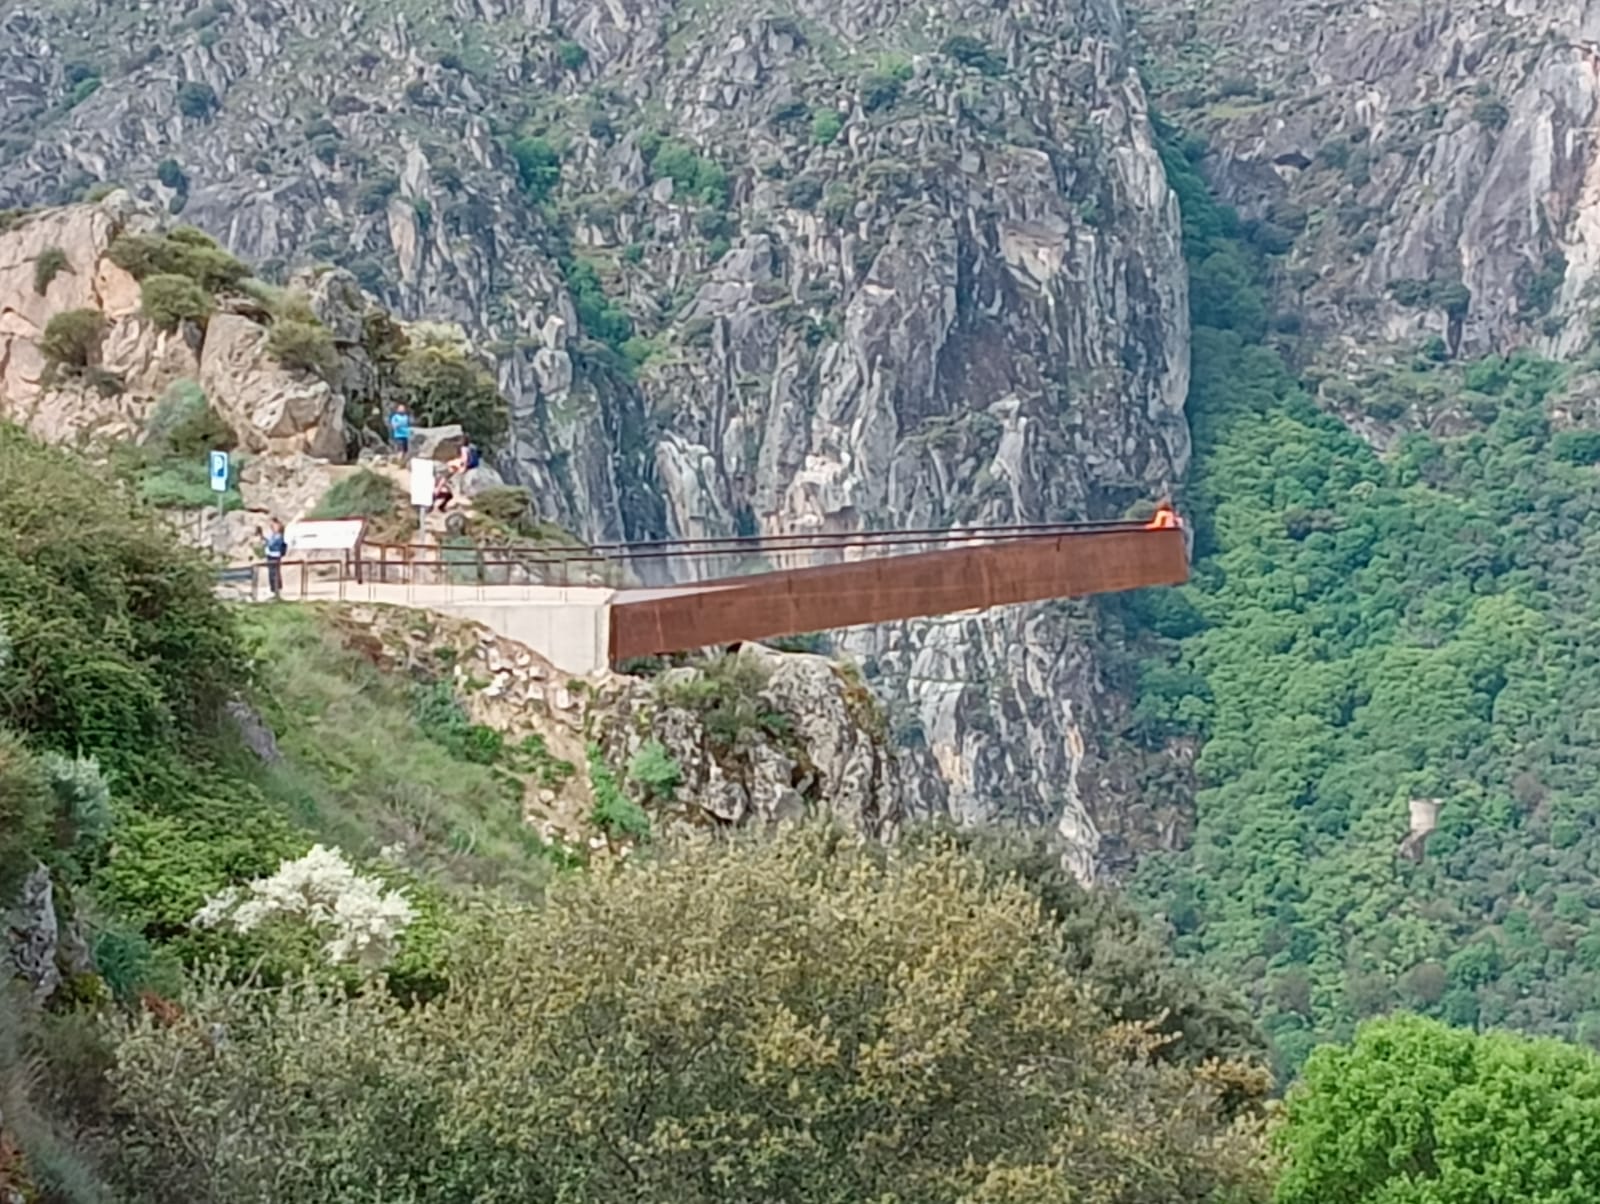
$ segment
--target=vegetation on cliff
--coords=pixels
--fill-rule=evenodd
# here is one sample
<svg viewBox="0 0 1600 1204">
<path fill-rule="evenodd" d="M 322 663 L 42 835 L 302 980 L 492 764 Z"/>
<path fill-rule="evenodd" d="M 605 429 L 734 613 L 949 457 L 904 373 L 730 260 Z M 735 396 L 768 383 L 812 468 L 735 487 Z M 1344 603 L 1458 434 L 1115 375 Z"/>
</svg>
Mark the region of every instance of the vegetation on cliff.
<svg viewBox="0 0 1600 1204">
<path fill-rule="evenodd" d="M 1195 476 L 1186 501 L 1197 522 L 1194 582 L 1183 590 L 1135 603 L 1160 648 L 1140 665 L 1137 736 L 1154 744 L 1179 735 L 1201 738 L 1193 847 L 1148 860 L 1133 887 L 1168 917 L 1179 948 L 1249 990 L 1287 1066 L 1298 1066 L 1316 1040 L 1348 1035 L 1357 1019 L 1404 1005 L 1469 1026 L 1503 1024 L 1600 1043 L 1600 939 L 1586 923 L 1600 903 L 1599 834 L 1590 800 L 1600 785 L 1589 716 L 1600 681 L 1593 663 L 1595 578 L 1587 533 L 1598 502 L 1592 438 L 1553 431 L 1546 409 L 1566 370 L 1526 355 L 1451 364 L 1434 347 L 1353 385 L 1372 409 L 1383 398 L 1414 423 L 1449 412 L 1459 435 L 1405 434 L 1382 456 L 1330 412 L 1345 390 L 1324 387 L 1320 407 L 1288 367 L 1272 333 L 1264 281 L 1270 261 L 1231 212 L 1211 202 L 1194 166 L 1204 149 L 1168 131 L 1164 159 L 1181 200 L 1193 275 Z M 1439 801 L 1439 825 L 1420 864 L 1397 857 L 1411 799 Z"/>
</svg>

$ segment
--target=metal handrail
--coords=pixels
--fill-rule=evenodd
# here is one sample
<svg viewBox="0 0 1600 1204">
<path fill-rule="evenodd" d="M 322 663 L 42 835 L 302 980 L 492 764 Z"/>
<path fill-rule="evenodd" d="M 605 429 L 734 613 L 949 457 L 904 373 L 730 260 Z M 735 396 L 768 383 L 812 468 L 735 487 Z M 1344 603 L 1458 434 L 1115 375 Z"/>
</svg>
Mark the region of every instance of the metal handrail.
<svg viewBox="0 0 1600 1204">
<path fill-rule="evenodd" d="M 991 542 L 1048 537 L 1052 535 L 1082 535 L 1143 530 L 1148 524 L 1135 520 L 1116 521 L 996 525 L 965 528 L 937 528 L 694 539 L 673 539 L 624 544 L 575 545 L 568 549 L 532 544 L 472 545 L 500 553 L 514 553 L 528 563 L 552 563 L 628 559 L 691 559 L 713 555 L 756 554 L 769 551 L 786 552 L 838 550 L 854 547 L 894 547 L 939 541 Z M 436 551 L 435 545 L 423 543 L 390 543 L 371 541 L 361 547 L 386 552 Z"/>
<path fill-rule="evenodd" d="M 925 545 L 997 543 L 1150 529 L 1146 523 L 1128 520 L 1095 523 L 1019 524 L 970 528 L 937 528 L 800 536 L 734 537 L 724 540 L 671 540 L 635 545 L 592 545 L 564 551 L 529 546 L 525 553 L 516 546 L 470 544 L 453 549 L 427 544 L 370 543 L 341 558 L 305 558 L 280 560 L 280 570 L 299 569 L 300 598 L 308 598 L 312 570 L 336 569 L 342 590 L 346 583 L 385 585 L 449 585 L 486 588 L 514 585 L 511 581 L 491 582 L 492 570 L 534 572 L 545 577 L 544 570 L 559 569 L 558 579 L 514 584 L 557 588 L 596 587 L 626 588 L 619 582 L 573 581 L 574 571 L 603 565 L 625 574 L 628 560 L 683 559 L 693 561 L 766 552 L 788 554 L 810 551 L 847 551 L 853 547 L 901 549 Z M 268 562 L 258 560 L 245 567 L 252 571 L 252 596 L 260 597 L 260 577 Z M 699 585 L 740 579 L 738 574 L 682 583 Z M 628 548 L 631 555 L 621 558 L 603 553 L 602 548 Z M 448 581 L 453 572 L 470 574 L 469 581 Z M 433 576 L 432 583 L 415 579 L 421 571 Z M 391 580 L 391 570 L 405 575 L 401 581 Z M 693 548 L 676 553 L 668 548 Z M 402 554 L 389 560 L 389 552 Z"/>
</svg>

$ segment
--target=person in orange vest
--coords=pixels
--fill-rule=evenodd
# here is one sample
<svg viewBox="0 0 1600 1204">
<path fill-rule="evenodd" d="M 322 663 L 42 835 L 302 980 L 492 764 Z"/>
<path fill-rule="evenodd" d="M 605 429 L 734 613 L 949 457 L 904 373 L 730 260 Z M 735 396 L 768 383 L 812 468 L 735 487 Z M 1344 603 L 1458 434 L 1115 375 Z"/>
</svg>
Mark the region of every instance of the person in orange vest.
<svg viewBox="0 0 1600 1204">
<path fill-rule="evenodd" d="M 1146 524 L 1146 529 L 1171 529 L 1181 526 L 1181 522 L 1169 502 L 1164 500 L 1157 507 L 1153 516 Z"/>
</svg>

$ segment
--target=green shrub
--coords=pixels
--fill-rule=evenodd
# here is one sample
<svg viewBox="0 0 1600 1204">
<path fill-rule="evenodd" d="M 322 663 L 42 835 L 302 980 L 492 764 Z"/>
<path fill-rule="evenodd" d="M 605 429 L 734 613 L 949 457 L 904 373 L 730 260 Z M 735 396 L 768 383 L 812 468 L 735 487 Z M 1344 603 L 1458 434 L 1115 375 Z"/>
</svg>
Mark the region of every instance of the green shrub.
<svg viewBox="0 0 1600 1204">
<path fill-rule="evenodd" d="M 334 483 L 307 517 L 315 519 L 379 518 L 390 515 L 403 508 L 406 498 L 400 489 L 391 479 L 367 469 L 360 469 Z"/>
<path fill-rule="evenodd" d="M 180 547 L 168 527 L 90 464 L 59 450 L 44 447 L 12 427 L 0 427 L 0 602 L 12 645 L 12 665 L 3 678 L 5 714 L 12 727 L 44 747 L 97 758 L 114 781 L 151 782 L 165 749 L 175 752 L 213 729 L 225 701 L 251 681 L 229 614 L 215 598 L 210 569 L 198 556 Z"/>
<path fill-rule="evenodd" d="M 968 34 L 957 34 L 947 39 L 941 46 L 941 53 L 962 65 L 974 68 L 986 75 L 994 76 L 1003 73 L 1006 62 L 980 40 Z"/>
<path fill-rule="evenodd" d="M 185 321 L 203 322 L 212 314 L 213 302 L 209 293 L 187 276 L 167 274 L 158 274 L 144 278 L 141 287 L 141 308 L 143 315 L 162 331 L 173 332 Z"/>
<path fill-rule="evenodd" d="M 811 115 L 809 105 L 801 99 L 793 99 L 779 105 L 772 114 L 771 121 L 776 126 L 795 125 L 808 121 Z"/>
<path fill-rule="evenodd" d="M 682 770 L 678 763 L 659 740 L 653 738 L 644 742 L 631 758 L 628 769 L 628 779 L 645 790 L 649 796 L 663 800 L 670 800 L 682 779 Z"/>
<path fill-rule="evenodd" d="M 1012 878 L 989 874 L 945 845 L 902 859 L 831 830 L 800 829 L 755 842 L 711 841 L 557 883 L 542 908 L 496 908 L 474 937 L 447 993 L 426 1007 L 409 1007 L 382 988 L 254 990 L 208 981 L 192 994 L 183 1023 L 129 1026 L 112 1073 L 119 1119 L 113 1135 L 137 1200 L 241 1204 L 362 1199 L 350 1184 L 408 1184 L 365 1198 L 417 1201 L 656 1201 L 687 1204 L 763 1198 L 794 1204 L 847 1201 L 1252 1203 L 1267 1198 L 1259 1124 L 1252 1114 L 1270 1081 L 1248 1064 L 1153 1065 L 1140 1032 L 1117 1026 L 1101 1011 L 1098 984 L 1080 982 L 1034 898 Z M 728 1185 L 778 1183 L 764 1195 Z"/>
<path fill-rule="evenodd" d="M 440 681 L 414 687 L 412 701 L 413 718 L 419 730 L 463 760 L 483 765 L 493 765 L 500 761 L 504 752 L 504 740 L 500 732 L 486 726 L 472 723 L 456 697 L 449 682 Z"/>
<path fill-rule="evenodd" d="M 1521 291 L 1521 308 L 1529 317 L 1547 313 L 1554 303 L 1565 280 L 1569 263 L 1562 252 L 1555 250 L 1545 254 L 1539 270 L 1530 276 Z"/>
<path fill-rule="evenodd" d="M 167 233 L 119 235 L 108 248 L 108 258 L 138 279 L 160 274 L 186 276 L 207 291 L 213 293 L 237 287 L 251 275 L 249 267 L 223 250 L 207 234 L 189 227 L 179 227 Z"/>
<path fill-rule="evenodd" d="M 168 158 L 161 161 L 157 167 L 157 179 L 164 186 L 180 193 L 188 191 L 188 180 L 181 167 L 175 159 Z"/>
<path fill-rule="evenodd" d="M 593 801 L 590 822 L 609 836 L 640 841 L 647 840 L 650 834 L 650 823 L 648 815 L 640 806 L 625 794 L 597 745 L 591 744 L 588 749 L 588 760 Z"/>
<path fill-rule="evenodd" d="M 903 84 L 903 77 L 898 73 L 880 68 L 865 73 L 860 80 L 861 103 L 864 110 L 869 113 L 892 107 L 899 99 Z M 905 74 L 909 77 L 909 65 Z"/>
<path fill-rule="evenodd" d="M 833 109 L 825 109 L 817 112 L 812 119 L 811 128 L 812 141 L 821 146 L 831 145 L 837 138 L 842 128 L 843 122 L 839 113 Z"/>
<path fill-rule="evenodd" d="M 289 319 L 274 321 L 269 331 L 266 346 L 269 353 L 285 367 L 294 370 L 313 372 L 326 379 L 334 377 L 338 373 L 339 363 L 331 332 L 319 323 Z"/>
<path fill-rule="evenodd" d="M 771 708 L 763 693 L 771 675 L 768 666 L 756 657 L 742 653 L 709 659 L 697 665 L 695 674 L 659 680 L 655 695 L 663 705 L 683 708 L 697 715 L 713 745 L 724 748 L 738 748 L 757 738 L 783 738 L 791 735 L 788 716 Z"/>
<path fill-rule="evenodd" d="M 207 462 L 201 458 L 179 459 L 173 458 L 156 462 L 138 477 L 137 489 L 140 500 L 157 509 L 195 510 L 216 507 L 219 495 L 211 487 Z M 225 511 L 234 511 L 242 508 L 242 498 L 237 489 L 236 471 L 230 471 L 229 488 L 220 495 L 220 500 Z"/>
<path fill-rule="evenodd" d="M 1600 431 L 1586 430 L 1569 430 L 1558 433 L 1552 440 L 1551 447 L 1553 455 L 1558 459 L 1568 463 L 1580 465 L 1592 465 L 1600 462 Z"/>
<path fill-rule="evenodd" d="M 666 347 L 661 338 L 635 335 L 625 340 L 619 350 L 630 365 L 636 369 L 662 353 Z"/>
<path fill-rule="evenodd" d="M 98 91 L 102 84 L 101 78 L 97 74 L 87 76 L 74 83 L 67 101 L 67 108 L 73 108 L 80 104 Z"/>
<path fill-rule="evenodd" d="M 48 781 L 42 764 L 15 733 L 0 726 L 0 897 L 10 900 L 37 860 L 47 855 L 53 834 L 54 808 Z"/>
<path fill-rule="evenodd" d="M 823 195 L 823 185 L 817 178 L 808 176 L 802 176 L 790 182 L 785 191 L 785 201 L 794 209 L 809 210 L 814 208 Z"/>
<path fill-rule="evenodd" d="M 633 324 L 627 313 L 609 299 L 605 293 L 594 265 L 586 260 L 573 260 L 565 265 L 567 282 L 580 323 L 589 335 L 619 350 L 633 334 Z"/>
<path fill-rule="evenodd" d="M 67 256 L 62 248 L 53 246 L 43 249 L 35 260 L 33 286 L 37 295 L 44 296 L 50 284 L 61 270 L 70 270 Z"/>
<path fill-rule="evenodd" d="M 576 72 L 582 69 L 589 61 L 589 55 L 586 49 L 580 44 L 571 40 L 563 40 L 557 45 L 557 58 L 567 70 Z"/>
<path fill-rule="evenodd" d="M 509 421 L 509 410 L 494 378 L 459 346 L 429 345 L 410 348 L 401 355 L 396 370 L 396 382 L 410 408 L 416 425 L 425 426 L 459 423 L 468 437 L 484 449 L 493 449 L 502 443 Z"/>
<path fill-rule="evenodd" d="M 219 105 L 219 100 L 213 88 L 203 81 L 184 81 L 177 90 L 176 99 L 177 108 L 184 117 L 194 119 L 203 119 L 209 117 Z"/>
<path fill-rule="evenodd" d="M 843 183 L 835 183 L 828 187 L 822 210 L 830 222 L 841 224 L 853 218 L 857 199 L 854 189 Z"/>
<path fill-rule="evenodd" d="M 1480 100 L 1473 108 L 1472 119 L 1488 129 L 1498 131 L 1504 129 L 1510 118 L 1510 111 L 1504 103 L 1496 98 L 1491 97 Z"/>
<path fill-rule="evenodd" d="M 392 173 L 387 172 L 376 175 L 364 182 L 357 191 L 357 203 L 362 212 L 373 213 L 382 211 L 399 187 L 399 178 Z"/>
<path fill-rule="evenodd" d="M 104 318 L 99 310 L 86 308 L 61 312 L 50 318 L 40 339 L 40 349 L 47 362 L 58 367 L 74 370 L 85 370 L 97 361 L 104 332 Z"/>
<path fill-rule="evenodd" d="M 721 208 L 728 204 L 728 177 L 725 169 L 713 160 L 702 157 L 688 144 L 670 139 L 659 142 L 648 156 L 652 178 L 670 178 L 673 182 L 676 193 L 682 198 L 698 199 L 706 204 Z"/>
<path fill-rule="evenodd" d="M 559 183 L 561 170 L 559 153 L 545 138 L 526 136 L 517 139 L 510 144 L 509 151 L 517 167 L 519 178 L 525 195 L 535 203 L 545 200 Z"/>
<path fill-rule="evenodd" d="M 491 520 L 512 526 L 519 524 L 531 514 L 532 502 L 530 490 L 521 486 L 505 486 L 488 489 L 473 497 L 473 506 L 478 512 Z"/>
</svg>

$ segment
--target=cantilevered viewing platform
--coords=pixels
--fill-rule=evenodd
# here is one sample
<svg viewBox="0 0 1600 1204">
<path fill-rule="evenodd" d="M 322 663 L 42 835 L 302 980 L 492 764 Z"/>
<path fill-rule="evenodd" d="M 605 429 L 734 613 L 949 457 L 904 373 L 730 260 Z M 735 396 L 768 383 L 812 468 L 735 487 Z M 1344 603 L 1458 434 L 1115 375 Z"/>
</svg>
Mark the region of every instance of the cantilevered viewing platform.
<svg viewBox="0 0 1600 1204">
<path fill-rule="evenodd" d="M 526 644 L 567 673 L 591 673 L 639 657 L 1006 605 L 1184 583 L 1189 575 L 1184 531 L 1134 522 L 1108 522 L 671 541 L 581 547 L 363 544 L 339 557 L 287 559 L 283 563 L 283 596 L 289 600 L 341 600 L 415 607 L 482 623 L 503 636 Z M 251 597 L 267 596 L 264 565 L 228 574 Z"/>
</svg>

